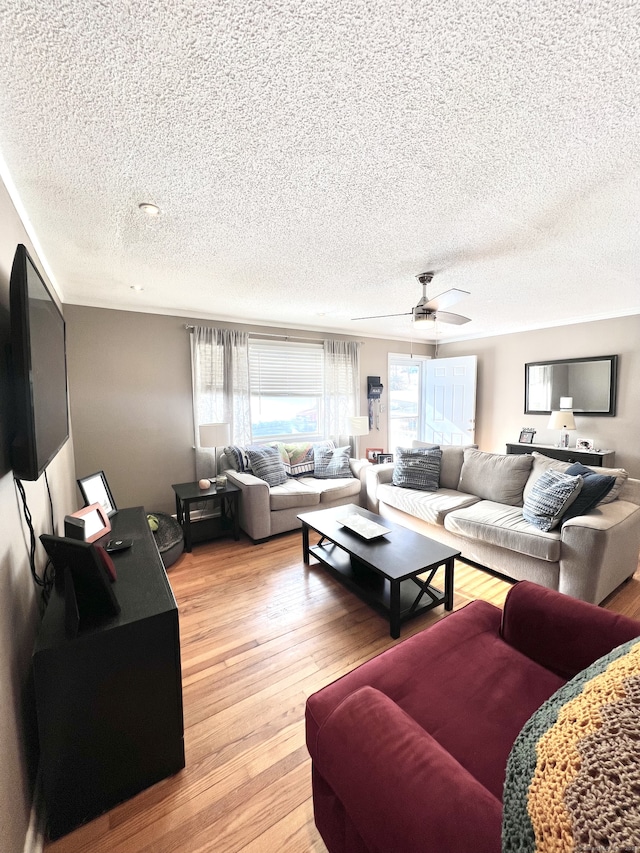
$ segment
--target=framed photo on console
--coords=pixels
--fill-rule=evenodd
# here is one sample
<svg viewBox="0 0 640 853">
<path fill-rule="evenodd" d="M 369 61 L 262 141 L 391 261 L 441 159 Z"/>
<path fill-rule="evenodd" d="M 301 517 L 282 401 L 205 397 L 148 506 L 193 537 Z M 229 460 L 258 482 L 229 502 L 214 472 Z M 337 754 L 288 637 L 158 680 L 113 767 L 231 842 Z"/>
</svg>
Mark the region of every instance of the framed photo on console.
<svg viewBox="0 0 640 853">
<path fill-rule="evenodd" d="M 595 448 L 595 443 L 593 439 L 586 438 L 582 438 L 576 440 L 576 449 L 583 451 L 591 451 Z"/>
<path fill-rule="evenodd" d="M 97 503 L 100 504 L 108 519 L 117 511 L 117 507 L 112 495 L 105 475 L 103 471 L 99 471 L 77 480 L 77 482 L 86 506 Z"/>
<path fill-rule="evenodd" d="M 393 454 L 389 453 L 378 453 L 376 459 L 376 463 L 380 464 L 393 462 Z"/>
<path fill-rule="evenodd" d="M 536 431 L 535 429 L 531 428 L 523 428 L 520 433 L 519 439 L 519 443 L 532 444 Z"/>
<path fill-rule="evenodd" d="M 366 459 L 370 462 L 375 463 L 379 454 L 384 452 L 384 448 L 367 448 L 365 452 Z"/>
<path fill-rule="evenodd" d="M 111 524 L 102 505 L 95 503 L 65 517 L 65 537 L 81 539 L 86 542 L 92 543 L 111 531 Z"/>
</svg>

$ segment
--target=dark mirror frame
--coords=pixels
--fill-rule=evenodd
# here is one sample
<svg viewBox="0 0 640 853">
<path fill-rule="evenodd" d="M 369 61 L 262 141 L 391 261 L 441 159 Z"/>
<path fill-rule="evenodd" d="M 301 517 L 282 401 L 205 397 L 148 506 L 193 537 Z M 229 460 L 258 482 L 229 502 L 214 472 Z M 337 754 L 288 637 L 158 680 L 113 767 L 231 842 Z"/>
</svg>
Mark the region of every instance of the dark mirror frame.
<svg viewBox="0 0 640 853">
<path fill-rule="evenodd" d="M 581 408 L 574 399 L 574 412 L 580 416 L 615 416 L 616 410 L 617 380 L 617 369 L 618 355 L 609 355 L 598 357 L 589 357 L 535 362 L 525 364 L 525 401 L 524 414 L 551 414 L 551 409 L 542 410 L 530 408 L 530 370 L 537 367 L 555 365 L 568 365 L 580 363 L 604 362 L 609 364 L 609 383 L 608 406 L 607 410 L 588 411 Z"/>
</svg>

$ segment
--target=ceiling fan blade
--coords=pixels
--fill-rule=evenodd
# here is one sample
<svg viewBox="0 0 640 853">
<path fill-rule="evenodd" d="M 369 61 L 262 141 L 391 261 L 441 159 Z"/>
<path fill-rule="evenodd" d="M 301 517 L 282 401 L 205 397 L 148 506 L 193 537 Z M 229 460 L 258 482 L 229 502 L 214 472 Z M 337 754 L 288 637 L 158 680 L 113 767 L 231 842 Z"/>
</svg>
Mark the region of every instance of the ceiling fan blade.
<svg viewBox="0 0 640 853">
<path fill-rule="evenodd" d="M 454 313 L 437 311 L 434 317 L 439 321 L 445 323 L 459 325 L 465 324 L 472 321 L 471 319 Z"/>
<path fill-rule="evenodd" d="M 452 288 L 434 297 L 424 304 L 425 307 L 431 310 L 436 310 L 445 309 L 455 304 L 471 293 L 456 288 Z"/>
<path fill-rule="evenodd" d="M 376 315 L 364 317 L 351 318 L 352 321 L 356 320 L 377 319 L 391 317 L 405 316 L 410 314 L 413 312 L 403 312 L 398 314 Z"/>
</svg>

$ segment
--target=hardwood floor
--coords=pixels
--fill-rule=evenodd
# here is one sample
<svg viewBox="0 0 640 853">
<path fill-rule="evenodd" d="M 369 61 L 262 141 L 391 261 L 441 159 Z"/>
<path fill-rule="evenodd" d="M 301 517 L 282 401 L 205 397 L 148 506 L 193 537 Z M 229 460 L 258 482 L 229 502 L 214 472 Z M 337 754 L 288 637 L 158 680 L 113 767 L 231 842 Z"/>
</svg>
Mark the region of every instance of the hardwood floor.
<svg viewBox="0 0 640 853">
<path fill-rule="evenodd" d="M 396 642 L 389 637 L 389 624 L 326 574 L 319 564 L 303 565 L 300 532 L 294 532 L 260 545 L 222 540 L 195 546 L 192 554 L 184 554 L 168 573 L 180 610 L 185 732 L 186 768 L 179 774 L 163 781 L 65 837 L 45 846 L 47 853 L 229 853 L 319 853 L 326 850 L 313 824 L 310 781 L 310 763 L 304 742 L 304 704 L 309 694 Z M 455 609 L 478 597 L 501 606 L 511 584 L 459 562 L 456 566 Z M 640 619 L 640 572 L 606 601 L 608 608 Z M 443 617 L 441 607 L 403 626 L 401 640 Z"/>
</svg>

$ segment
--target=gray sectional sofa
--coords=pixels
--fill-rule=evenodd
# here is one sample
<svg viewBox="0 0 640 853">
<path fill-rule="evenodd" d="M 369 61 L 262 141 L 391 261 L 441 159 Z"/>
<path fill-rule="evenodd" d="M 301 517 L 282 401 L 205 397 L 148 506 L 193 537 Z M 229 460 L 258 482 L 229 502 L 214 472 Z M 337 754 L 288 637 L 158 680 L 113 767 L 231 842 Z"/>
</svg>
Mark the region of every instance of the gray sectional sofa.
<svg viewBox="0 0 640 853">
<path fill-rule="evenodd" d="M 229 481 L 242 490 L 239 504 L 241 529 L 255 542 L 260 542 L 274 535 L 299 528 L 301 524 L 297 516 L 301 513 L 351 504 L 365 505 L 366 499 L 364 470 L 372 465 L 365 460 L 349 459 L 350 476 L 324 479 L 315 478 L 312 470 L 297 476 L 289 476 L 283 484 L 271 486 L 252 473 L 231 468 L 228 454 L 219 455 L 220 470 L 226 474 Z M 293 459 L 297 446 L 293 444 L 282 446 L 289 449 Z M 298 446 L 303 451 L 308 444 L 302 443 Z M 302 458 L 300 452 L 296 459 Z"/>
<path fill-rule="evenodd" d="M 585 515 L 577 515 L 545 533 L 523 518 L 523 503 L 538 478 L 549 469 L 565 472 L 570 465 L 535 453 L 528 455 L 506 455 L 485 453 L 471 448 L 443 447 L 439 484 L 437 491 L 425 491 L 392 485 L 394 464 L 373 465 L 366 469 L 367 506 L 371 510 L 425 534 L 461 551 L 463 558 L 517 580 L 530 580 L 596 605 L 637 570 L 640 545 L 640 480 L 629 478 L 622 469 L 592 469 L 596 472 L 616 476 L 615 485 L 605 500 Z M 426 446 L 414 441 L 414 446 Z"/>
</svg>

